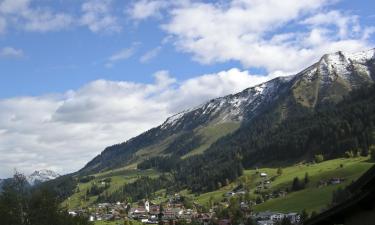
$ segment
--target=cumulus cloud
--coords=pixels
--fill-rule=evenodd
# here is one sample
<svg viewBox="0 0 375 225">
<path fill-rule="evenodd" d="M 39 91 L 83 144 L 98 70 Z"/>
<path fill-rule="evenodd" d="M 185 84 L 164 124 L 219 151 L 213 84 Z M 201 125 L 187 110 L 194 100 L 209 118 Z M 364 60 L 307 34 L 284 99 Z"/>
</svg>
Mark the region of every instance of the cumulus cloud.
<svg viewBox="0 0 375 225">
<path fill-rule="evenodd" d="M 22 49 L 18 49 L 11 47 L 5 47 L 1 49 L 0 50 L 0 58 L 20 58 L 24 57 L 24 53 Z"/>
<path fill-rule="evenodd" d="M 117 18 L 112 14 L 112 0 L 90 0 L 82 4 L 82 8 L 83 14 L 81 20 L 81 24 L 86 25 L 93 32 L 110 32 L 110 33 L 114 32 L 118 32 L 122 29 L 118 22 Z"/>
<path fill-rule="evenodd" d="M 160 17 L 161 15 L 161 10 L 169 6 L 170 2 L 169 1 L 161 0 L 141 0 L 139 1 L 134 2 L 131 6 L 127 11 L 127 12 L 133 20 L 134 19 L 139 20 L 143 20 L 152 17 Z"/>
<path fill-rule="evenodd" d="M 113 0 L 86 0 L 80 5 L 81 11 L 80 15 L 62 12 L 58 12 L 58 10 L 51 7 L 41 6 L 41 4 L 35 5 L 33 0 L 0 0 L 0 33 L 4 33 L 9 28 L 35 32 L 44 32 L 65 30 L 71 28 L 76 28 L 82 26 L 87 26 L 90 31 L 97 33 L 101 32 L 108 33 L 118 32 L 122 30 L 122 26 L 119 24 L 118 19 L 113 11 Z"/>
<path fill-rule="evenodd" d="M 368 38 L 373 29 L 368 27 L 361 27 L 357 16 L 335 10 L 329 10 L 331 5 L 336 1 L 322 0 L 303 1 L 295 0 L 287 0 L 283 1 L 275 0 L 230 0 L 232 1 L 214 2 L 191 1 L 190 3 L 168 8 L 170 16 L 164 23 L 162 27 L 170 36 L 173 43 L 179 51 L 192 54 L 194 59 L 200 63 L 205 64 L 220 63 L 234 60 L 240 62 L 246 67 L 256 67 L 264 68 L 269 72 L 279 71 L 294 72 L 302 68 L 308 63 L 315 60 L 323 54 L 339 50 L 350 51 L 356 51 L 371 47 Z M 286 56 L 290 63 L 285 63 Z"/>
<path fill-rule="evenodd" d="M 10 176 L 14 168 L 27 173 L 31 172 L 36 169 L 49 168 L 61 173 L 73 172 L 79 169 L 107 146 L 124 141 L 142 132 L 160 124 L 169 116 L 188 108 L 193 107 L 213 98 L 240 91 L 245 88 L 269 79 L 270 77 L 252 75 L 247 72 L 236 69 L 232 69 L 215 74 L 207 74 L 179 82 L 166 71 L 160 71 L 154 74 L 154 82 L 145 84 L 135 82 L 99 80 L 89 83 L 77 90 L 72 90 L 60 94 L 32 97 L 23 97 L 4 99 L 0 100 L 0 162 L 0 177 Z"/>
<path fill-rule="evenodd" d="M 35 8 L 31 7 L 31 0 L 4 0 L 0 2 L 0 31 L 5 31 L 7 22 L 13 24 L 15 28 L 20 28 L 28 31 L 32 31 L 43 32 L 60 30 L 65 29 L 69 27 L 73 24 L 74 20 L 72 16 L 65 13 L 58 13 L 54 12 L 49 8 Z"/>
</svg>

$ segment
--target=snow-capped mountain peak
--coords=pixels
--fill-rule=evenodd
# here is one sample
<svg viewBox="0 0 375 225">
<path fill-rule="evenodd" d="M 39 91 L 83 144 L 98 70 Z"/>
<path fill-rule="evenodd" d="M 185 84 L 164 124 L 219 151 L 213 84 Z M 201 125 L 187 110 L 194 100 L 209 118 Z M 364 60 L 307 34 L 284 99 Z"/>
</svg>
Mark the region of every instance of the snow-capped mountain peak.
<svg viewBox="0 0 375 225">
<path fill-rule="evenodd" d="M 193 126 L 191 121 L 199 121 L 199 125 L 211 123 L 237 122 L 241 122 L 245 119 L 251 117 L 257 113 L 257 108 L 262 104 L 277 98 L 279 92 L 278 90 L 282 84 L 289 82 L 294 76 L 290 76 L 288 77 L 280 77 L 244 90 L 241 92 L 213 99 L 197 107 L 189 109 L 170 117 L 161 125 L 161 130 L 169 129 L 176 130 L 180 128 Z"/>
<path fill-rule="evenodd" d="M 59 174 L 51 170 L 38 170 L 40 171 L 35 171 L 27 177 L 27 179 L 30 184 L 30 185 L 34 185 L 38 183 L 42 183 L 47 181 L 55 179 L 60 176 Z"/>
<path fill-rule="evenodd" d="M 281 91 L 280 87 L 289 82 L 296 82 L 302 89 L 299 93 L 295 94 L 297 98 L 308 99 L 309 102 L 303 105 L 315 106 L 320 101 L 332 96 L 342 96 L 345 94 L 341 89 L 346 89 L 350 90 L 357 87 L 361 87 L 365 83 L 373 83 L 373 62 L 375 59 L 375 49 L 370 50 L 354 53 L 346 53 L 341 51 L 325 55 L 316 63 L 298 74 L 286 77 L 279 77 L 269 81 L 244 90 L 236 94 L 229 95 L 211 100 L 197 107 L 183 111 L 167 119 L 161 126 L 162 130 L 170 129 L 175 130 L 186 127 L 194 127 L 193 121 L 197 121 L 199 125 L 210 123 L 233 122 L 242 122 L 243 120 L 250 119 L 258 113 L 258 109 L 261 105 L 268 104 L 277 99 Z M 308 89 L 315 85 L 318 92 L 313 93 Z M 309 98 L 316 95 L 316 99 Z"/>
</svg>

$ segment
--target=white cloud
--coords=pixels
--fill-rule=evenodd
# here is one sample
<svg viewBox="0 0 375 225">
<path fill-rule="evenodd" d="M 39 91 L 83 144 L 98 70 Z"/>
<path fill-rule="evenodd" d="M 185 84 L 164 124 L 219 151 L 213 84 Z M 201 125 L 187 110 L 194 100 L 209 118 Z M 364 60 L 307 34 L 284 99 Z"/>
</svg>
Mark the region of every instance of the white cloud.
<svg viewBox="0 0 375 225">
<path fill-rule="evenodd" d="M 93 32 L 109 32 L 109 33 L 121 31 L 121 27 L 118 23 L 118 19 L 112 15 L 112 0 L 90 0 L 83 3 L 82 8 L 83 14 L 81 18 L 81 24 L 87 26 Z"/>
<path fill-rule="evenodd" d="M 246 67 L 257 67 L 264 68 L 269 72 L 280 70 L 286 72 L 295 72 L 319 58 L 322 54 L 339 50 L 348 51 L 365 49 L 371 46 L 364 31 L 372 31 L 366 27 L 361 27 L 357 16 L 328 9 L 336 1 L 322 0 L 301 1 L 297 0 L 232 0 L 212 3 L 197 1 L 193 1 L 188 4 L 181 5 L 168 8 L 170 16 L 164 23 L 162 28 L 171 35 L 171 39 L 178 50 L 192 54 L 194 59 L 203 64 L 220 63 L 234 60 L 240 62 Z M 290 63 L 285 63 L 286 57 Z"/>
<path fill-rule="evenodd" d="M 50 7 L 44 7 L 38 1 L 38 4 L 31 4 L 36 2 L 32 0 L 2 0 L 0 3 L 0 33 L 4 33 L 7 28 L 26 30 L 26 31 L 41 32 L 58 31 L 71 28 L 76 28 L 80 26 L 87 26 L 89 30 L 96 33 L 101 32 L 110 33 L 122 31 L 122 27 L 119 24 L 112 7 L 113 0 L 87 0 L 82 3 L 81 8 L 82 15 L 75 15 L 63 12 L 58 12 Z"/>
<path fill-rule="evenodd" d="M 108 58 L 106 65 L 106 67 L 110 68 L 113 67 L 114 63 L 116 63 L 116 62 L 128 59 L 134 55 L 137 50 L 137 49 L 140 44 L 141 43 L 135 42 L 137 43 L 133 43 L 131 47 L 123 49 L 115 53 Z"/>
<path fill-rule="evenodd" d="M 152 17 L 161 17 L 161 15 L 160 11 L 170 5 L 169 1 L 163 0 L 141 0 L 133 3 L 129 9 L 127 11 L 131 18 L 137 20 L 143 20 Z"/>
<path fill-rule="evenodd" d="M 134 53 L 135 49 L 133 47 L 131 48 L 124 49 L 116 53 L 109 58 L 109 60 L 113 62 L 126 59 L 130 58 Z"/>
<path fill-rule="evenodd" d="M 247 71 L 241 71 L 237 69 L 233 69 L 215 74 L 207 74 L 179 82 L 166 71 L 160 71 L 154 74 L 155 82 L 147 84 L 121 81 L 96 80 L 74 91 L 69 91 L 63 94 L 34 97 L 20 97 L 0 100 L 0 162 L 0 177 L 10 176 L 14 167 L 24 172 L 28 173 L 35 169 L 50 168 L 62 173 L 76 171 L 107 146 L 121 142 L 162 123 L 167 117 L 180 111 L 200 104 L 209 99 L 236 92 L 270 78 L 266 77 L 250 75 Z"/>
<path fill-rule="evenodd" d="M 359 24 L 359 20 L 358 16 L 354 15 L 344 15 L 339 11 L 335 10 L 324 13 L 320 13 L 308 18 L 302 22 L 304 24 L 311 25 L 314 27 L 322 26 L 323 27 L 328 27 L 331 25 L 337 26 L 338 30 L 338 34 L 340 38 L 348 38 L 349 35 L 354 35 L 361 31 L 361 28 Z"/>
<path fill-rule="evenodd" d="M 24 53 L 22 49 L 18 49 L 11 47 L 5 47 L 1 49 L 0 50 L 0 58 L 22 58 L 24 55 Z"/>
<path fill-rule="evenodd" d="M 148 62 L 157 56 L 158 56 L 158 55 L 162 49 L 163 48 L 159 46 L 155 48 L 150 50 L 151 51 L 146 52 L 142 57 L 141 55 L 140 62 L 142 63 L 146 63 Z"/>
<path fill-rule="evenodd" d="M 4 0 L 0 2 L 0 13 L 3 17 L 2 16 L 3 23 L 0 18 L 0 32 L 1 30 L 5 31 L 5 24 L 10 23 L 14 25 L 13 28 L 20 28 L 29 31 L 45 32 L 50 31 L 55 31 L 69 28 L 73 23 L 74 20 L 72 16 L 64 13 L 54 13 L 51 9 L 47 8 L 35 8 L 31 7 L 31 0 Z"/>
</svg>

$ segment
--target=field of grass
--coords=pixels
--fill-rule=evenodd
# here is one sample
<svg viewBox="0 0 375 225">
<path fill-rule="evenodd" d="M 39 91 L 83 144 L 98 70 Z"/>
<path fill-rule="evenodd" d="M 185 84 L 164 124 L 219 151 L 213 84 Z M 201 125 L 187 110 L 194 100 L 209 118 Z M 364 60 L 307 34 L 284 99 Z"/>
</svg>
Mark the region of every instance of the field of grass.
<svg viewBox="0 0 375 225">
<path fill-rule="evenodd" d="M 333 191 L 340 187 L 344 187 L 359 177 L 375 163 L 370 162 L 368 158 L 362 157 L 357 158 L 328 160 L 318 164 L 314 163 L 307 164 L 303 163 L 289 166 L 282 168 L 282 175 L 277 175 L 277 168 L 271 168 L 273 167 L 245 170 L 243 176 L 239 177 L 236 181 L 217 190 L 210 192 L 196 195 L 187 190 L 183 190 L 179 194 L 190 198 L 195 202 L 201 205 L 208 206 L 210 201 L 215 202 L 221 202 L 224 198 L 224 194 L 232 190 L 240 184 L 245 184 L 246 188 L 250 190 L 251 198 L 256 199 L 257 195 L 255 192 L 257 184 L 261 181 L 259 174 L 261 172 L 267 173 L 269 178 L 273 177 L 274 179 L 270 187 L 267 191 L 271 192 L 274 190 L 284 190 L 291 187 L 292 180 L 297 177 L 303 180 L 306 173 L 308 173 L 310 182 L 303 190 L 289 193 L 284 197 L 269 200 L 254 207 L 254 211 L 264 211 L 269 210 L 283 212 L 289 212 L 293 211 L 298 212 L 304 209 L 310 212 L 314 211 L 318 212 L 329 204 L 331 200 Z M 107 177 L 113 178 L 107 192 L 113 192 L 117 190 L 125 184 L 133 182 L 141 176 L 147 176 L 156 177 L 161 174 L 153 170 L 140 171 L 136 170 L 115 170 L 103 173 L 95 174 L 96 178 L 88 183 L 79 183 L 79 187 L 80 191 L 76 193 L 64 202 L 63 205 L 69 208 L 87 207 L 94 203 L 97 197 L 92 197 L 84 201 L 86 190 L 94 184 Z M 341 185 L 335 185 L 318 188 L 317 183 L 321 180 L 326 180 L 336 177 L 346 179 Z M 155 193 L 155 197 L 152 201 L 157 204 L 168 200 L 165 188 Z"/>
<path fill-rule="evenodd" d="M 111 178 L 110 187 L 107 189 L 108 193 L 112 193 L 118 190 L 124 185 L 128 183 L 131 183 L 138 179 L 139 176 L 149 176 L 153 178 L 158 177 L 159 173 L 153 170 L 146 170 L 142 171 L 136 170 L 117 170 L 115 171 L 109 171 L 105 173 L 94 174 L 95 178 L 89 182 L 85 183 L 78 183 L 78 191 L 71 196 L 62 203 L 62 206 L 66 207 L 70 209 L 89 207 L 91 205 L 97 200 L 97 196 L 92 196 L 86 199 L 86 191 L 94 184 L 100 186 L 100 180 L 107 178 Z"/>
<path fill-rule="evenodd" d="M 290 187 L 294 177 L 298 177 L 303 180 L 306 171 L 309 175 L 310 181 L 306 188 L 300 191 L 290 193 L 284 197 L 269 200 L 261 204 L 255 206 L 255 211 L 263 211 L 267 210 L 285 212 L 294 211 L 298 212 L 305 208 L 309 212 L 314 211 L 318 212 L 327 206 L 331 201 L 333 191 L 340 187 L 345 187 L 353 181 L 357 179 L 375 163 L 369 162 L 368 158 L 360 157 L 359 158 L 345 159 L 338 159 L 326 161 L 318 164 L 306 165 L 298 165 L 291 167 L 283 168 L 283 174 L 277 178 L 272 184 L 272 189 L 276 189 Z M 346 179 L 341 185 L 332 185 L 319 188 L 317 186 L 318 180 L 327 180 L 336 177 Z M 261 169 L 272 175 L 276 175 L 276 169 L 267 168 L 269 169 Z"/>
<path fill-rule="evenodd" d="M 266 172 L 269 177 L 275 177 L 275 179 L 271 184 L 269 191 L 290 187 L 294 177 L 298 177 L 303 180 L 306 172 L 309 174 L 310 181 L 305 190 L 290 193 L 284 197 L 269 200 L 264 203 L 255 206 L 255 211 L 264 211 L 268 210 L 284 212 L 295 211 L 299 212 L 302 208 L 310 211 L 319 211 L 326 206 L 331 200 L 333 191 L 339 187 L 343 187 L 349 184 L 358 178 L 375 163 L 369 162 L 368 158 L 362 157 L 357 158 L 328 160 L 318 164 L 300 164 L 284 167 L 282 175 L 277 176 L 277 168 L 260 168 L 257 172 Z M 196 196 L 185 189 L 179 194 L 192 198 L 196 203 L 207 206 L 209 201 L 218 202 L 224 200 L 224 194 L 234 189 L 237 185 L 246 183 L 247 188 L 250 189 L 251 196 L 254 200 L 257 196 L 254 192 L 257 184 L 261 179 L 254 168 L 251 170 L 245 170 L 243 176 L 239 178 L 234 182 L 217 190 Z M 327 180 L 335 177 L 344 178 L 345 180 L 342 184 L 317 188 L 317 183 L 321 180 Z"/>
<path fill-rule="evenodd" d="M 216 141 L 220 138 L 233 132 L 239 128 L 240 124 L 238 123 L 219 123 L 219 124 L 212 126 L 205 127 L 197 130 L 197 134 L 203 137 L 203 140 L 204 144 L 193 150 L 187 154 L 182 157 L 182 158 L 186 158 L 193 155 L 200 154 L 201 154 L 207 149 Z"/>
</svg>

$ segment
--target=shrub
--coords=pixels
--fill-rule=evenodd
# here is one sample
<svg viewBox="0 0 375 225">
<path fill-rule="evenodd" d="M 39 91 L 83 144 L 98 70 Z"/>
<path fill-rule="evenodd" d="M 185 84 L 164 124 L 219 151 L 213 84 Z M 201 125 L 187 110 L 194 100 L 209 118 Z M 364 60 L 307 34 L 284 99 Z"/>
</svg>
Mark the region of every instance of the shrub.
<svg viewBox="0 0 375 225">
<path fill-rule="evenodd" d="M 317 156 L 316 154 L 314 158 L 316 163 L 319 163 L 324 161 L 324 156 L 321 154 L 317 154 Z"/>
<path fill-rule="evenodd" d="M 279 167 L 277 170 L 277 174 L 280 175 L 282 175 L 283 171 L 282 168 Z"/>
<path fill-rule="evenodd" d="M 346 151 L 344 154 L 345 158 L 353 158 L 354 156 L 354 155 L 353 151 Z"/>
</svg>

